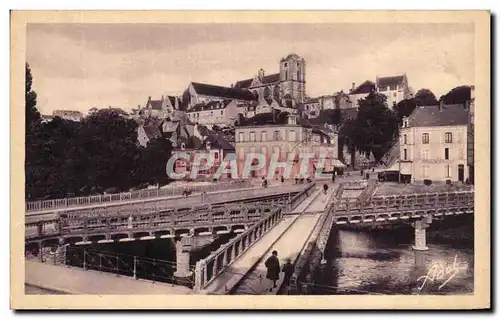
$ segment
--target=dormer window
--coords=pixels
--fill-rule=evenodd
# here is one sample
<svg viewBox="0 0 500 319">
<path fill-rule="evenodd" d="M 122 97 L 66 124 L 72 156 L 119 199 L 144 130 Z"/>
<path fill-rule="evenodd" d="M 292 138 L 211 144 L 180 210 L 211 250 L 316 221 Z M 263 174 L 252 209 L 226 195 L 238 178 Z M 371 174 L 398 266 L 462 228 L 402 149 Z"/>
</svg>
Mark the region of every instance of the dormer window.
<svg viewBox="0 0 500 319">
<path fill-rule="evenodd" d="M 185 144 L 183 141 L 180 146 L 181 150 L 185 150 Z"/>
</svg>

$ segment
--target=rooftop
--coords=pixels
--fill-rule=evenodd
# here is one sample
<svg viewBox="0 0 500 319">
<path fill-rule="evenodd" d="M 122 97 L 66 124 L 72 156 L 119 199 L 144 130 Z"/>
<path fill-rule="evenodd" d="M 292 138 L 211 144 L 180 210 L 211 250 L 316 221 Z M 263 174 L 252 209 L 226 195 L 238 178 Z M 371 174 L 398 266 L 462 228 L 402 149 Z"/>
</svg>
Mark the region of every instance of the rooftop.
<svg viewBox="0 0 500 319">
<path fill-rule="evenodd" d="M 396 85 L 401 83 L 404 81 L 405 75 L 401 75 L 397 76 L 381 77 L 377 78 L 377 86 L 379 87 L 383 87 L 391 85 Z"/>
<path fill-rule="evenodd" d="M 367 80 L 368 81 L 365 81 L 349 93 L 350 94 L 367 94 L 374 90 L 375 90 L 375 83 L 371 81 Z"/>
<path fill-rule="evenodd" d="M 409 117 L 409 127 L 423 127 L 444 126 L 467 125 L 468 121 L 469 113 L 462 104 L 454 104 L 450 105 L 444 105 L 440 107 L 439 105 L 417 107 Z"/>
<path fill-rule="evenodd" d="M 256 97 L 250 91 L 236 88 L 232 88 L 212 85 L 194 82 L 191 83 L 197 94 L 209 96 L 214 96 L 223 98 L 232 99 L 244 100 L 249 101 L 256 100 Z"/>
</svg>

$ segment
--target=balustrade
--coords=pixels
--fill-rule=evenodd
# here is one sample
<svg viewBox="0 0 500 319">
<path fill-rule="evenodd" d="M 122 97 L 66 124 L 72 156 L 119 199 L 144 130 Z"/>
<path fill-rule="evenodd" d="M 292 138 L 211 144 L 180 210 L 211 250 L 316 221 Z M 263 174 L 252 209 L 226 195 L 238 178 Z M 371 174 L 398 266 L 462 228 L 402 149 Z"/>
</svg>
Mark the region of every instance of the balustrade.
<svg viewBox="0 0 500 319">
<path fill-rule="evenodd" d="M 233 262 L 247 250 L 257 241 L 270 229 L 282 219 L 283 213 L 281 208 L 275 208 L 273 212 L 256 223 L 234 238 L 228 243 L 222 246 L 206 258 L 197 262 L 195 269 L 195 289 L 200 290 L 205 288 L 221 273 Z M 206 269 L 210 267 L 211 272 Z"/>
</svg>

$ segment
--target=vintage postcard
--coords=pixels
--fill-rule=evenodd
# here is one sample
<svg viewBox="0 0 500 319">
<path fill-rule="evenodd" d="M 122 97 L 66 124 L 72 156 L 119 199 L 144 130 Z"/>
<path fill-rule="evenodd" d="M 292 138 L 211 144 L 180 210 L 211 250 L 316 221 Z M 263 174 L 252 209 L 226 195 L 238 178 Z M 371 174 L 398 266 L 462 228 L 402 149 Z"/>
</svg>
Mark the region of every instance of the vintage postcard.
<svg viewBox="0 0 500 319">
<path fill-rule="evenodd" d="M 490 308 L 490 15 L 489 11 L 230 12 L 11 11 L 11 270 L 11 307 L 15 309 L 481 309 Z"/>
</svg>

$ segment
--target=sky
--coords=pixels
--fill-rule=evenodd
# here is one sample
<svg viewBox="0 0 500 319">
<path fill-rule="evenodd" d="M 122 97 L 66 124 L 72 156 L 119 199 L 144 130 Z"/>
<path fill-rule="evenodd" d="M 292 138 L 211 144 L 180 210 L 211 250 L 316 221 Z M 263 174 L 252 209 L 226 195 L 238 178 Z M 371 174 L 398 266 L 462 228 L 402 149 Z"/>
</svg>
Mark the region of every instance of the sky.
<svg viewBox="0 0 500 319">
<path fill-rule="evenodd" d="M 33 88 L 38 96 L 38 109 L 43 114 L 51 114 L 53 110 L 78 110 L 86 114 L 90 108 L 118 107 L 128 111 L 146 103 L 149 96 L 157 100 L 163 95 L 181 95 L 191 81 L 218 85 L 229 86 L 236 81 L 253 77 L 261 67 L 269 74 L 278 72 L 280 59 L 293 52 L 306 60 L 306 94 L 311 97 L 329 94 L 342 90 L 348 91 L 353 82 L 357 85 L 366 80 L 375 81 L 377 76 L 388 76 L 406 73 L 411 87 L 416 91 L 422 88 L 429 88 L 438 98 L 456 86 L 474 84 L 474 24 L 383 24 L 377 23 L 325 24 L 142 24 L 27 24 L 27 61 L 30 65 L 34 79 Z"/>
</svg>

